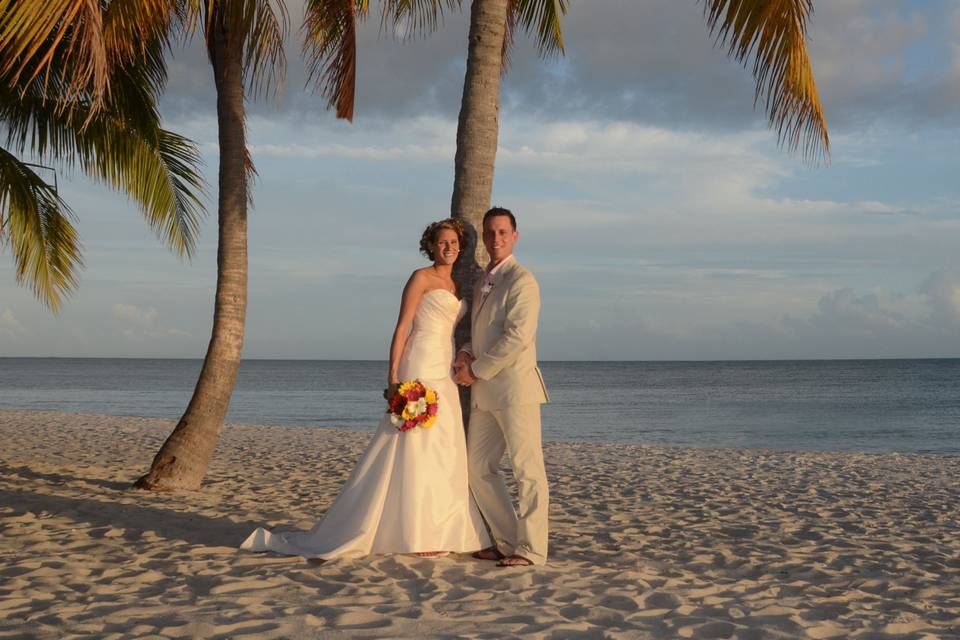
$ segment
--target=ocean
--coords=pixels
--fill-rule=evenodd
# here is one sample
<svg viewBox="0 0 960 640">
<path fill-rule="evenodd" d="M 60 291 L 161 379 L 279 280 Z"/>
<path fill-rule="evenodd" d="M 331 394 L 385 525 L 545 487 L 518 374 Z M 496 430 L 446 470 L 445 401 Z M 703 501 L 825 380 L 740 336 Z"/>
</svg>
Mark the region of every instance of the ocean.
<svg viewBox="0 0 960 640">
<path fill-rule="evenodd" d="M 543 435 L 546 440 L 641 443 L 651 445 L 813 451 L 904 452 L 960 453 L 960 359 L 902 360 L 667 362 L 542 362 L 541 367 L 552 401 L 543 407 Z M 201 367 L 201 360 L 156 359 L 0 358 L 0 408 L 155 417 L 177 420 L 186 406 Z M 227 422 L 330 427 L 366 431 L 374 429 L 384 408 L 381 394 L 388 366 L 381 361 L 244 360 L 234 394 Z"/>
</svg>

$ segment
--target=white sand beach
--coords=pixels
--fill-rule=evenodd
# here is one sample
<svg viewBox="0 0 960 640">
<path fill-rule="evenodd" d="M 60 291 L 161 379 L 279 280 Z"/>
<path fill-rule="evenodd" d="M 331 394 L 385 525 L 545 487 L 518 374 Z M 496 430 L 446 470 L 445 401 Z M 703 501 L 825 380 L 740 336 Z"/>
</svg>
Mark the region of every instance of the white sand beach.
<svg viewBox="0 0 960 640">
<path fill-rule="evenodd" d="M 129 483 L 144 470 L 174 424 L 163 420 L 32 412 L 0 411 L 0 638 L 50 637 L 145 638 L 504 638 L 960 638 L 960 532 L 958 516 L 960 458 L 947 456 L 705 450 L 604 444 L 548 443 L 544 449 L 552 488 L 551 557 L 546 567 L 505 569 L 460 555 L 437 559 L 390 555 L 318 564 L 295 558 L 241 552 L 235 548 L 253 527 L 308 528 L 325 511 L 367 441 L 367 434 L 325 429 L 231 425 L 225 429 L 202 493 L 157 494 L 129 490 Z"/>
</svg>

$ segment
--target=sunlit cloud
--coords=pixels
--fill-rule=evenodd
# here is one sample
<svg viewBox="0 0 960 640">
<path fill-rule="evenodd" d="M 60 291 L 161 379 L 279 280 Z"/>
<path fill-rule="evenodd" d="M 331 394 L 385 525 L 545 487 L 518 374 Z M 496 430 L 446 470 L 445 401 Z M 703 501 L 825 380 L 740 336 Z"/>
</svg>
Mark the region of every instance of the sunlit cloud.
<svg viewBox="0 0 960 640">
<path fill-rule="evenodd" d="M 12 310 L 6 308 L 0 316 L 0 334 L 8 338 L 13 338 L 26 334 L 27 332 L 23 325 L 16 318 Z"/>
<path fill-rule="evenodd" d="M 117 303 L 112 306 L 113 316 L 122 321 L 122 335 L 129 339 L 185 338 L 192 337 L 189 332 L 177 328 L 162 326 L 159 321 L 159 312 L 153 307 L 141 307 L 129 304 Z"/>
</svg>

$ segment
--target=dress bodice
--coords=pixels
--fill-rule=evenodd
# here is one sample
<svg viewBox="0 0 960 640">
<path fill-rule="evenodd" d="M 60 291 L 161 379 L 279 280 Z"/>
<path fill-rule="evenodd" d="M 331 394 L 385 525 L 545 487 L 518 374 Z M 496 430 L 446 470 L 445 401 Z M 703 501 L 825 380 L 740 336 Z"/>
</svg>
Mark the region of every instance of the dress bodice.
<svg viewBox="0 0 960 640">
<path fill-rule="evenodd" d="M 398 367 L 398 375 L 402 381 L 418 378 L 425 380 L 445 378 L 450 376 L 454 353 L 453 330 L 466 311 L 466 302 L 457 298 L 454 294 L 443 289 L 435 289 L 427 292 L 422 296 L 414 315 L 413 325 Z"/>
</svg>

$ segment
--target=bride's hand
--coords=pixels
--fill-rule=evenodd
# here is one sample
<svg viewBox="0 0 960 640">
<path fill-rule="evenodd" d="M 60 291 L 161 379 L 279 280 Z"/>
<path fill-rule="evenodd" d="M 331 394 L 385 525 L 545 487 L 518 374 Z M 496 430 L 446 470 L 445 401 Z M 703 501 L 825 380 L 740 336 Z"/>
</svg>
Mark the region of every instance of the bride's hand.
<svg viewBox="0 0 960 640">
<path fill-rule="evenodd" d="M 388 386 L 384 389 L 383 394 L 384 399 L 388 401 L 394 396 L 400 386 L 399 383 L 388 383 Z"/>
</svg>

